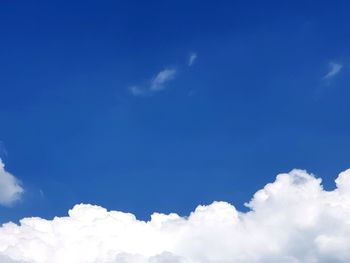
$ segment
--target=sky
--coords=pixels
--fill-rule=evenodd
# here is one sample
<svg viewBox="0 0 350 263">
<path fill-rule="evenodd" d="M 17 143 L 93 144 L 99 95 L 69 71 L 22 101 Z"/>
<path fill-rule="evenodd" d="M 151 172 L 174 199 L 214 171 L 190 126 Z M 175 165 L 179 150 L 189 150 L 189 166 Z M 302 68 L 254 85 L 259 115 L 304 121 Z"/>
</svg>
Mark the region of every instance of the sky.
<svg viewBox="0 0 350 263">
<path fill-rule="evenodd" d="M 0 222 L 17 221 L 22 218 L 34 216 L 51 219 L 55 216 L 63 216 L 76 204 L 84 203 L 132 213 L 139 219 L 147 220 L 153 212 L 188 214 L 199 205 L 208 205 L 215 201 L 233 203 L 237 209 L 245 211 L 244 203 L 249 201 L 255 192 L 274 180 L 276 175 L 296 168 L 305 169 L 322 178 L 324 189 L 334 190 L 336 175 L 350 167 L 348 153 L 350 147 L 349 96 L 350 32 L 349 1 L 343 1 L 156 1 L 5 1 L 0 9 L 0 155 L 1 159 L 0 176 Z"/>
<path fill-rule="evenodd" d="M 2 2 L 0 15 L 0 263 L 265 263 L 270 262 L 305 263 L 350 262 L 350 169 L 349 159 L 350 137 L 349 107 L 350 57 L 350 22 L 348 1 L 240 1 L 198 1 L 194 0 L 162 1 L 91 1 L 20 1 Z"/>
</svg>

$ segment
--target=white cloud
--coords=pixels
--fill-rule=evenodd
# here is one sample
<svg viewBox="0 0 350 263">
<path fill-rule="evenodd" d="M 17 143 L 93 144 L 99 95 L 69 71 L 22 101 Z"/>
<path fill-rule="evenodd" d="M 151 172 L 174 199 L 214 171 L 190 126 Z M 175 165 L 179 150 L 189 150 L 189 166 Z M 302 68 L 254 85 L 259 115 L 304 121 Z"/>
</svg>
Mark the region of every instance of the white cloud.
<svg viewBox="0 0 350 263">
<path fill-rule="evenodd" d="M 190 54 L 188 62 L 188 66 L 192 66 L 195 62 L 197 58 L 197 53 L 194 53 L 194 52 Z"/>
<path fill-rule="evenodd" d="M 5 166 L 1 159 L 0 160 L 0 205 L 8 206 L 12 205 L 16 201 L 20 200 L 21 196 L 24 191 L 19 182 L 14 176 L 5 170 Z"/>
<path fill-rule="evenodd" d="M 137 96 L 150 95 L 154 93 L 154 92 L 158 92 L 164 90 L 166 87 L 166 83 L 174 79 L 176 74 L 176 70 L 174 69 L 165 69 L 161 71 L 150 81 L 149 85 L 143 86 L 133 86 L 129 87 L 129 91 L 134 95 Z"/>
<path fill-rule="evenodd" d="M 231 204 L 224 202 L 215 202 L 207 206 L 199 206 L 187 217 L 181 217 L 176 214 L 164 214 L 154 213 L 148 222 L 137 220 L 133 214 L 107 210 L 99 206 L 85 205 L 76 205 L 69 213 L 68 217 L 57 217 L 52 220 L 37 218 L 26 218 L 21 220 L 19 225 L 8 223 L 0 227 L 0 262 L 19 263 L 183 263 L 307 263 L 350 262 L 350 169 L 339 175 L 336 181 L 336 189 L 326 192 L 321 185 L 321 180 L 301 170 L 294 170 L 289 173 L 278 175 L 275 181 L 257 192 L 247 205 L 251 210 L 247 212 L 239 212 Z"/>
<path fill-rule="evenodd" d="M 337 75 L 342 70 L 343 66 L 343 65 L 338 63 L 330 62 L 329 65 L 329 70 L 327 74 L 322 78 L 327 79 L 329 79 Z"/>
<path fill-rule="evenodd" d="M 164 84 L 175 78 L 176 70 L 174 69 L 165 69 L 161 71 L 152 79 L 150 89 L 152 91 L 159 91 L 164 89 Z"/>
</svg>

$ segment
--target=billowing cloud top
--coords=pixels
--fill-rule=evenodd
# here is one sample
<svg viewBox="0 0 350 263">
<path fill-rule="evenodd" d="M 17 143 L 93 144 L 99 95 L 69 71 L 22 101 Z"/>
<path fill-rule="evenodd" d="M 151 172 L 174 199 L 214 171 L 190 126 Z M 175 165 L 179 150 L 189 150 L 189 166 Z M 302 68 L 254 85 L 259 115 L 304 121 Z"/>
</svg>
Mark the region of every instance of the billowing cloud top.
<svg viewBox="0 0 350 263">
<path fill-rule="evenodd" d="M 10 206 L 11 205 L 16 201 L 20 199 L 23 192 L 24 191 L 19 182 L 14 176 L 5 170 L 5 166 L 1 159 L 0 160 L 0 205 Z"/>
<path fill-rule="evenodd" d="M 176 214 L 167 215 L 155 213 L 148 222 L 138 220 L 132 214 L 115 211 L 108 211 L 102 207 L 90 205 L 77 205 L 69 212 L 69 216 L 46 220 L 39 218 L 30 218 L 22 219 L 19 226 L 13 223 L 4 224 L 0 229 L 0 262 L 12 263 L 154 263 L 269 263 L 278 262 L 289 263 L 350 262 L 350 170 L 341 173 L 336 181 L 336 190 L 326 191 L 322 188 L 321 180 L 301 170 L 294 170 L 289 173 L 278 175 L 275 181 L 257 192 L 247 205 L 251 210 L 247 212 L 239 212 L 231 204 L 224 202 L 215 202 L 207 206 L 199 206 L 187 217 L 181 217 Z"/>
</svg>

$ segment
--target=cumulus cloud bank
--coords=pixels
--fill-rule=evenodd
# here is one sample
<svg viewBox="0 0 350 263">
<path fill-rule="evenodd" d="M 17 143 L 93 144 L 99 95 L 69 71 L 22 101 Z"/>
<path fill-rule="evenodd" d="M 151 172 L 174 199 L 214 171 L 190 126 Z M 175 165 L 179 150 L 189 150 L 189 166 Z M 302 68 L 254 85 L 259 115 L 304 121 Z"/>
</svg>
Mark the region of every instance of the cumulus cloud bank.
<svg viewBox="0 0 350 263">
<path fill-rule="evenodd" d="M 321 180 L 301 170 L 294 170 L 289 173 L 277 175 L 276 180 L 255 193 L 251 201 L 245 205 L 251 209 L 247 212 L 237 211 L 233 205 L 225 202 L 215 202 L 206 206 L 199 206 L 187 217 L 181 217 L 176 214 L 166 214 L 154 213 L 148 222 L 137 220 L 134 215 L 117 211 L 108 211 L 102 207 L 82 204 L 74 206 L 67 217 L 57 217 L 52 220 L 37 218 L 26 218 L 21 220 L 19 225 L 12 223 L 4 224 L 0 229 L 0 262 L 13 263 L 175 263 L 268 263 L 295 263 L 350 262 L 350 170 L 341 173 L 336 180 L 336 189 L 329 191 L 322 189 Z"/>
<path fill-rule="evenodd" d="M 18 179 L 11 174 L 5 170 L 5 166 L 1 159 L 0 160 L 0 205 L 9 206 L 13 205 L 12 204 L 20 199 L 23 192 L 24 191 L 19 182 Z"/>
</svg>

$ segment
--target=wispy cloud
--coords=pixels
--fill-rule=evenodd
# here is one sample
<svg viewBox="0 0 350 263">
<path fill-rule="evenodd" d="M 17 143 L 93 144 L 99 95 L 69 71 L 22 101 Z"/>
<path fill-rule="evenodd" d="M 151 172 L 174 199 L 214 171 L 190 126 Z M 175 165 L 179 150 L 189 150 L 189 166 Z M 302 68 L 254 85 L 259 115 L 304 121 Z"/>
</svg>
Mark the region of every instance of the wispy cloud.
<svg viewBox="0 0 350 263">
<path fill-rule="evenodd" d="M 170 81 L 174 78 L 176 74 L 176 70 L 174 69 L 165 69 L 161 71 L 152 79 L 151 83 L 150 90 L 155 91 L 159 91 L 164 89 L 165 88 L 164 84 Z"/>
<path fill-rule="evenodd" d="M 139 96 L 144 95 L 147 91 L 147 90 L 139 86 L 131 86 L 130 85 L 129 90 L 134 96 Z"/>
<path fill-rule="evenodd" d="M 129 87 L 129 91 L 135 96 L 150 95 L 156 92 L 162 91 L 162 90 L 166 89 L 166 84 L 175 78 L 177 72 L 176 69 L 167 68 L 157 73 L 150 81 L 147 85 L 141 86 L 136 85 L 132 86 Z"/>
<path fill-rule="evenodd" d="M 1 159 L 0 160 L 0 205 L 9 206 L 10 206 L 15 202 L 21 199 L 22 193 L 23 195 L 24 190 L 21 185 L 17 178 L 5 170 L 5 166 Z"/>
<path fill-rule="evenodd" d="M 339 63 L 331 62 L 329 64 L 329 70 L 327 74 L 323 77 L 323 79 L 328 80 L 332 78 L 338 74 L 339 74 L 343 67 L 343 65 Z"/>
<path fill-rule="evenodd" d="M 128 87 L 130 93 L 135 96 L 148 96 L 152 95 L 157 92 L 163 91 L 167 88 L 167 84 L 171 81 L 174 80 L 177 74 L 177 69 L 173 68 L 164 68 L 164 69 L 160 71 L 151 78 L 145 84 L 137 85 L 133 85 Z M 198 57 L 197 53 L 193 52 L 191 52 L 188 57 L 187 64 L 188 68 L 189 67 L 193 66 Z"/>
<path fill-rule="evenodd" d="M 198 56 L 197 53 L 192 52 L 189 57 L 188 62 L 188 66 L 192 66 L 195 62 Z"/>
</svg>

